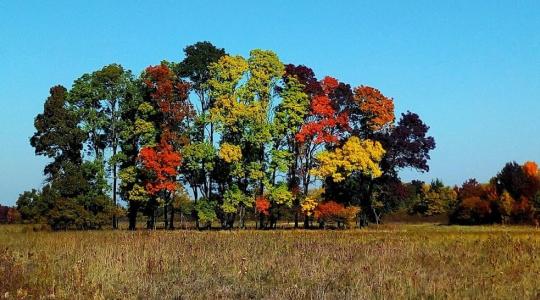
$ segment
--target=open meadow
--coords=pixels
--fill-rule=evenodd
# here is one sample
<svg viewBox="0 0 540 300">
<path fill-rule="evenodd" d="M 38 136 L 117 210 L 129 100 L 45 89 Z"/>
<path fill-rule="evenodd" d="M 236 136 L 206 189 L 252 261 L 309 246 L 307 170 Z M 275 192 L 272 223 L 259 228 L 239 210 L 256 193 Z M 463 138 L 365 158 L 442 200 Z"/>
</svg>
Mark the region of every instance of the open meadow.
<svg viewBox="0 0 540 300">
<path fill-rule="evenodd" d="M 21 225 L 0 226 L 0 298 L 66 298 L 91 299 L 149 298 L 153 299 L 252 298 L 283 299 L 436 298 L 536 298 L 540 296 L 540 230 L 533 227 L 509 226 L 481 226 L 477 227 L 443 226 L 429 224 L 413 225 L 390 224 L 354 230 L 195 231 L 191 230 L 159 231 L 98 231 L 36 232 Z"/>
</svg>

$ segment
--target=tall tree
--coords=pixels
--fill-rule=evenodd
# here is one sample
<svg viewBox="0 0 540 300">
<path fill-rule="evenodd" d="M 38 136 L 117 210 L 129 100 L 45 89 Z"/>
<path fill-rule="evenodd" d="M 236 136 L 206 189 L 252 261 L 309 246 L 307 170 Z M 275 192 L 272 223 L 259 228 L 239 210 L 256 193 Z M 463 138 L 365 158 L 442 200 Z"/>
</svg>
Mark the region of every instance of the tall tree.
<svg viewBox="0 0 540 300">
<path fill-rule="evenodd" d="M 46 203 L 42 206 L 47 207 L 45 218 L 54 229 L 60 229 L 74 226 L 80 229 L 102 227 L 104 218 L 108 218 L 111 212 L 110 199 L 106 196 L 107 186 L 100 168 L 91 162 L 83 162 L 82 157 L 83 142 L 87 135 L 78 127 L 79 119 L 77 113 L 69 109 L 67 103 L 67 90 L 59 85 L 51 89 L 51 95 L 45 103 L 44 112 L 36 117 L 35 124 L 36 132 L 31 139 L 31 145 L 36 148 L 36 153 L 53 158 L 53 162 L 44 167 L 48 181 L 39 199 Z"/>
<path fill-rule="evenodd" d="M 298 219 L 300 208 L 300 189 L 299 158 L 301 154 L 301 146 L 295 137 L 301 128 L 309 112 L 309 96 L 307 90 L 309 83 L 306 77 L 311 78 L 318 85 L 312 72 L 307 76 L 300 77 L 312 70 L 302 66 L 296 67 L 292 65 L 287 65 L 285 74 L 283 77 L 283 87 L 279 89 L 281 100 L 276 109 L 273 127 L 273 136 L 274 152 L 272 181 L 275 183 L 276 173 L 284 168 L 287 172 L 287 188 L 294 194 L 295 218 L 295 228 L 298 228 Z"/>
<path fill-rule="evenodd" d="M 122 199 L 128 202 L 128 219 L 129 221 L 128 230 L 136 230 L 137 214 L 147 197 L 142 180 L 142 176 L 140 170 L 137 166 L 140 147 L 145 144 L 155 139 L 155 129 L 152 123 L 144 121 L 152 115 L 153 107 L 142 100 L 142 84 L 140 80 L 135 80 L 134 83 L 135 88 L 134 93 L 120 102 L 120 119 L 122 120 L 119 132 L 119 141 L 120 151 L 118 155 L 119 167 L 118 175 L 120 180 L 119 189 L 119 193 Z"/>
<path fill-rule="evenodd" d="M 205 41 L 199 42 L 184 48 L 185 59 L 174 67 L 178 76 L 181 78 L 187 79 L 191 84 L 192 91 L 194 91 L 199 101 L 200 114 L 203 115 L 212 107 L 213 100 L 209 94 L 209 86 L 206 84 L 211 76 L 209 68 L 210 65 L 217 62 L 223 56 L 227 54 L 223 48 L 218 48 L 209 42 Z"/>
<path fill-rule="evenodd" d="M 122 123 L 120 108 L 122 102 L 126 101 L 134 95 L 135 89 L 133 78 L 131 71 L 125 70 L 121 65 L 115 64 L 110 64 L 97 71 L 90 74 L 85 74 L 76 80 L 70 93 L 70 101 L 80 116 L 84 129 L 88 136 L 88 145 L 93 149 L 94 155 L 94 159 L 103 163 L 108 162 L 111 171 L 112 187 L 112 197 L 114 205 L 117 206 L 118 156 L 120 134 Z M 113 218 L 113 228 L 117 228 L 118 224 L 116 214 Z M 105 149 L 110 149 L 110 155 L 107 157 Z"/>
<path fill-rule="evenodd" d="M 170 168 L 175 169 L 174 175 L 168 174 L 175 178 L 178 174 L 177 169 L 180 164 L 180 149 L 190 141 L 187 135 L 187 121 L 192 114 L 192 107 L 188 100 L 189 84 L 183 81 L 176 76 L 167 63 L 163 62 L 159 65 L 147 67 L 142 77 L 144 92 L 144 106 L 143 110 L 147 111 L 146 119 L 139 122 L 146 125 L 154 135 L 147 140 L 141 142 L 140 156 L 144 157 L 145 151 L 152 148 L 159 140 L 159 145 L 153 150 L 166 156 L 161 161 L 169 161 L 174 167 L 170 165 L 166 169 L 169 174 Z M 160 195 L 164 203 L 166 228 L 171 223 L 167 212 L 169 207 L 171 214 L 170 219 L 174 217 L 173 197 L 174 189 L 164 188 L 165 192 Z M 157 202 L 157 192 L 147 181 L 145 185 L 147 194 L 152 197 L 147 204 L 147 211 L 150 215 L 151 221 L 148 226 L 154 228 L 154 218 Z M 153 177 L 160 173 L 153 169 Z M 176 160 L 178 156 L 178 163 L 175 165 Z M 148 165 L 144 165 L 147 170 Z"/>
<path fill-rule="evenodd" d="M 208 82 L 215 103 L 210 112 L 212 121 L 221 135 L 221 148 L 220 153 L 226 153 L 228 149 L 240 149 L 241 155 L 241 160 L 237 161 L 222 159 L 226 167 L 231 171 L 228 176 L 221 176 L 219 185 L 223 194 L 231 195 L 235 194 L 237 189 L 252 200 L 248 202 L 239 201 L 235 211 L 229 209 L 229 205 L 225 204 L 229 213 L 225 214 L 229 220 L 234 220 L 233 216 L 239 213 L 242 227 L 245 208 L 251 206 L 255 195 L 263 195 L 266 186 L 270 190 L 270 166 L 269 162 L 271 150 L 270 143 L 272 141 L 271 126 L 273 118 L 273 109 L 275 105 L 275 86 L 282 77 L 284 70 L 284 66 L 274 52 L 261 50 L 252 50 L 247 60 L 240 56 L 224 56 L 216 63 L 211 65 L 210 70 L 211 78 Z M 222 198 L 221 203 L 226 199 Z"/>
<path fill-rule="evenodd" d="M 434 149 L 436 145 L 433 137 L 427 135 L 429 128 L 420 118 L 416 113 L 408 112 L 403 114 L 396 127 L 388 133 L 386 133 L 380 137 L 383 147 L 387 150 L 387 154 L 384 159 L 383 166 L 385 173 L 396 174 L 399 169 L 406 168 L 412 168 L 421 171 L 429 171 L 428 159 L 430 159 L 430 151 Z"/>
<path fill-rule="evenodd" d="M 54 160 L 46 166 L 44 170 L 45 175 L 47 175 L 49 180 L 55 178 L 62 169 L 62 163 L 68 161 L 77 164 L 81 164 L 82 160 L 81 153 L 85 136 L 84 132 L 78 127 L 79 121 L 77 114 L 67 108 L 67 90 L 62 86 L 55 86 L 50 89 L 50 95 L 45 102 L 43 113 L 37 115 L 34 123 L 36 131 L 30 140 L 31 145 L 35 148 L 36 155 L 44 155 Z"/>
<path fill-rule="evenodd" d="M 210 96 L 209 87 L 207 83 L 211 76 L 209 68 L 211 64 L 218 62 L 219 58 L 227 54 L 223 48 L 218 48 L 209 42 L 203 41 L 186 47 L 184 50 L 185 58 L 175 66 L 175 71 L 178 77 L 182 78 L 190 83 L 191 90 L 196 96 L 196 100 L 192 101 L 194 107 L 196 112 L 190 120 L 191 126 L 189 131 L 190 139 L 190 144 L 183 149 L 184 163 L 182 167 L 183 180 L 191 186 L 196 203 L 200 194 L 207 199 L 211 198 L 213 186 L 212 179 L 212 172 L 215 165 L 216 151 L 214 144 L 214 126 L 209 119 L 209 110 L 213 107 L 214 99 Z M 197 228 L 199 226 L 198 217 L 196 219 Z M 197 213 L 193 215 L 197 217 Z"/>
</svg>

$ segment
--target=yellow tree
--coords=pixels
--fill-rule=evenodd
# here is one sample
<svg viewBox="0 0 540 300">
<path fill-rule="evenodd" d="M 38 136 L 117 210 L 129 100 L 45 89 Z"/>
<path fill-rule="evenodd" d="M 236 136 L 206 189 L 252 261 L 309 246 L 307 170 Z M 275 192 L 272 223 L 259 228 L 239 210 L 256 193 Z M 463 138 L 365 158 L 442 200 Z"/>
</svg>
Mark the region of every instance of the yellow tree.
<svg viewBox="0 0 540 300">
<path fill-rule="evenodd" d="M 228 219 L 236 214 L 243 215 L 244 207 L 250 207 L 256 195 L 262 195 L 266 187 L 271 191 L 269 176 L 269 160 L 272 138 L 271 127 L 273 115 L 275 87 L 284 74 L 284 66 L 274 52 L 256 49 L 250 52 L 250 56 L 247 60 L 240 56 L 223 56 L 215 63 L 210 66 L 210 78 L 207 83 L 210 91 L 210 95 L 215 102 L 210 111 L 210 118 L 221 138 L 219 154 L 223 167 L 220 176 L 216 181 L 220 187 L 220 195 L 229 195 L 221 200 L 221 209 L 225 211 Z M 227 226 L 231 226 L 229 220 Z"/>
<path fill-rule="evenodd" d="M 323 151 L 317 154 L 316 158 L 318 162 L 318 166 L 310 171 L 312 174 L 322 178 L 331 177 L 334 182 L 341 182 L 354 172 L 361 172 L 362 174 L 376 178 L 382 175 L 379 163 L 383 158 L 385 151 L 382 146 L 378 141 L 367 140 L 360 140 L 357 136 L 352 136 L 345 142 L 343 146 L 331 151 Z"/>
</svg>

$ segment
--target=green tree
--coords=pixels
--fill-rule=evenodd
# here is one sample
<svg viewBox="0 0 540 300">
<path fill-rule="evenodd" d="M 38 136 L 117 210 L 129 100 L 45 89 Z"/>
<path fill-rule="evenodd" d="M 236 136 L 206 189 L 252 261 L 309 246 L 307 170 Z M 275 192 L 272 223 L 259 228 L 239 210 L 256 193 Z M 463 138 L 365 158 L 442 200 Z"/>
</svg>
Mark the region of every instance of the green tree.
<svg viewBox="0 0 540 300">
<path fill-rule="evenodd" d="M 119 170 L 118 175 L 120 180 L 119 189 L 119 193 L 122 199 L 128 202 L 128 226 L 129 230 L 135 230 L 139 210 L 147 199 L 147 195 L 143 185 L 141 172 L 137 165 L 140 147 L 149 141 L 153 141 L 156 131 L 153 124 L 144 120 L 152 116 L 154 107 L 143 101 L 141 94 L 142 88 L 142 83 L 138 80 L 134 80 L 135 89 L 132 95 L 123 99 L 120 103 L 119 111 L 121 121 L 119 131 L 119 143 L 120 151 L 117 156 L 119 163 Z"/>
<path fill-rule="evenodd" d="M 78 127 L 79 121 L 77 114 L 67 108 L 67 90 L 62 86 L 55 86 L 50 89 L 50 95 L 45 102 L 43 113 L 37 115 L 34 123 L 36 131 L 30 139 L 30 143 L 35 149 L 36 155 L 44 155 L 54 160 L 46 166 L 44 171 L 50 181 L 57 176 L 62 170 L 63 162 L 68 161 L 76 165 L 82 163 L 81 152 L 85 138 L 84 132 Z"/>
<path fill-rule="evenodd" d="M 121 103 L 134 96 L 135 90 L 133 77 L 130 71 L 117 64 L 110 64 L 97 71 L 90 74 L 85 74 L 75 81 L 72 89 L 70 93 L 70 101 L 74 107 L 82 121 L 82 127 L 87 134 L 90 147 L 93 148 L 95 162 L 102 162 L 103 169 L 106 161 L 111 171 L 112 187 L 112 197 L 114 205 L 117 206 L 117 198 L 118 164 L 121 157 L 118 155 L 120 143 L 120 133 L 123 125 L 122 122 L 120 109 Z M 113 216 L 113 228 L 117 228 L 118 225 L 116 216 Z M 110 150 L 110 157 L 105 157 L 106 149 Z"/>
<path fill-rule="evenodd" d="M 277 105 L 273 127 L 273 139 L 274 149 L 272 153 L 272 182 L 275 182 L 276 172 L 286 170 L 287 172 L 287 185 L 289 190 L 293 192 L 293 203 L 295 207 L 295 228 L 298 228 L 298 223 L 300 208 L 300 180 L 299 167 L 301 152 L 301 144 L 296 140 L 295 136 L 299 131 L 309 111 L 309 97 L 306 91 L 306 86 L 301 83 L 302 78 L 299 78 L 300 74 L 296 74 L 291 71 L 297 69 L 288 64 L 283 80 L 285 86 L 280 90 L 281 102 Z"/>
<path fill-rule="evenodd" d="M 47 208 L 41 198 L 41 193 L 33 188 L 31 191 L 26 191 L 19 195 L 18 199 L 16 203 L 17 209 L 21 215 L 21 219 L 25 222 L 34 223 L 42 223 L 46 221 L 44 218 Z"/>
<path fill-rule="evenodd" d="M 185 163 L 182 168 L 183 178 L 191 186 L 196 201 L 199 199 L 199 190 L 204 198 L 210 198 L 212 193 L 212 173 L 216 156 L 216 151 L 214 145 L 214 125 L 209 120 L 209 111 L 213 106 L 214 100 L 210 94 L 209 87 L 207 83 L 211 76 L 209 68 L 211 64 L 216 63 L 220 58 L 227 54 L 223 48 L 218 48 L 209 42 L 203 41 L 186 47 L 184 50 L 185 57 L 182 62 L 178 63 L 174 68 L 177 75 L 190 83 L 190 90 L 194 92 L 197 100 L 192 102 L 196 110 L 196 114 L 190 119 L 191 127 L 189 131 L 190 139 L 191 143 L 183 149 Z"/>
<path fill-rule="evenodd" d="M 222 56 L 218 62 L 210 66 L 210 78 L 207 83 L 210 89 L 210 95 L 215 101 L 214 105 L 210 111 L 210 119 L 215 125 L 222 138 L 221 142 L 220 157 L 230 171 L 228 175 L 221 178 L 224 182 L 218 183 L 221 187 L 223 193 L 235 186 L 246 196 L 250 196 L 252 203 L 255 195 L 263 195 L 266 186 L 270 187 L 272 183 L 271 176 L 271 167 L 272 141 L 271 126 L 273 122 L 273 110 L 276 98 L 275 87 L 281 79 L 284 73 L 284 67 L 274 52 L 261 50 L 252 50 L 247 60 L 240 56 Z M 245 201 L 238 201 L 238 213 L 242 218 L 246 207 Z M 243 224 L 243 217 L 239 223 Z M 229 156 L 234 153 L 234 157 Z"/>
</svg>

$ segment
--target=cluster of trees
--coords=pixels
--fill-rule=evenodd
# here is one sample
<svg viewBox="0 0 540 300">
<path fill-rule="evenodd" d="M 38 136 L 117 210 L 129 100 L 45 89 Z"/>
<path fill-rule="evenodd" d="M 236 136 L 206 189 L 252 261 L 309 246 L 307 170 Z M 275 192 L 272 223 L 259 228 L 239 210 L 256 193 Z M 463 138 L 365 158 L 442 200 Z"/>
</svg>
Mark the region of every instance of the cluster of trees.
<svg viewBox="0 0 540 300">
<path fill-rule="evenodd" d="M 382 215 L 398 207 L 406 195 L 407 188 L 397 176 L 402 167 L 428 171 L 429 152 L 435 148 L 435 140 L 427 134 L 429 128 L 416 113 L 405 112 L 396 123 L 393 100 L 374 88 L 366 86 L 353 87 L 332 77 L 317 79 L 312 69 L 303 65 L 283 64 L 273 51 L 253 49 L 248 57 L 230 55 L 208 42 L 199 42 L 184 49 L 185 59 L 177 63 L 165 61 L 147 68 L 138 77 L 116 63 L 77 78 L 69 91 L 61 86 L 52 87 L 42 113 L 35 118 L 36 132 L 30 141 L 37 154 L 48 156 L 52 160 L 45 168 L 46 182 L 41 191 L 30 191 L 21 195 L 18 204 L 23 219 L 49 222 L 53 228 L 98 228 L 110 221 L 115 228 L 123 209 L 118 200 L 126 201 L 130 229 L 134 229 L 140 212 L 146 216 L 148 228 L 155 228 L 157 212 L 162 214 L 167 228 L 174 228 L 175 212 L 185 214 L 188 206 L 198 226 L 205 227 L 217 222 L 224 228 L 244 227 L 246 218 L 255 215 L 261 228 L 273 227 L 283 215 L 291 214 L 297 228 L 301 221 L 307 228 L 316 220 L 321 226 L 332 221 L 341 226 L 379 222 Z"/>
<path fill-rule="evenodd" d="M 409 184 L 409 197 L 407 202 L 406 200 L 406 207 L 410 214 L 415 214 L 423 216 L 432 216 L 450 213 L 454 208 L 457 202 L 457 195 L 456 187 L 445 186 L 441 180 L 437 179 L 428 184 L 418 181 L 414 181 Z"/>
<path fill-rule="evenodd" d="M 9 207 L 0 205 L 0 224 L 9 224 L 16 223 L 20 221 L 21 217 L 19 213 L 16 208 L 12 207 Z"/>
<path fill-rule="evenodd" d="M 405 199 L 402 203 L 402 208 L 407 209 L 409 213 L 423 216 L 448 215 L 450 224 L 474 225 L 479 224 L 537 224 L 540 219 L 540 172 L 535 162 L 529 161 L 521 165 L 515 162 L 508 162 L 500 172 L 487 183 L 483 184 L 478 183 L 476 179 L 470 179 L 464 182 L 460 187 L 456 186 L 452 187 L 446 186 L 439 180 L 435 180 L 430 184 L 426 184 L 420 181 L 415 181 L 405 184 L 407 188 Z"/>
<path fill-rule="evenodd" d="M 540 217 L 540 174 L 536 162 L 527 162 L 521 165 L 515 162 L 510 162 L 505 165 L 501 171 L 486 184 L 479 184 L 475 179 L 471 179 L 465 182 L 461 187 L 456 189 L 457 195 L 457 202 L 450 216 L 451 223 L 462 224 L 523 223 L 532 223 L 537 224 Z"/>
</svg>

